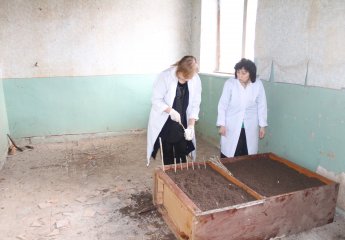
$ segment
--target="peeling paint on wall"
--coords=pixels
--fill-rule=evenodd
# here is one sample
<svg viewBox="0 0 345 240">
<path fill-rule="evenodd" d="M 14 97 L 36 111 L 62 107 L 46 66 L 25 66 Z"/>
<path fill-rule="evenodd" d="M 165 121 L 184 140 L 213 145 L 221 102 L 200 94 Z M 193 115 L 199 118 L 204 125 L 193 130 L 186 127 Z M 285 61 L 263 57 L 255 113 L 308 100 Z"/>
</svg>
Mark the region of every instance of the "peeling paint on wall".
<svg viewBox="0 0 345 240">
<path fill-rule="evenodd" d="M 345 210 L 345 172 L 339 173 L 341 174 L 336 174 L 333 172 L 329 171 L 321 166 L 318 166 L 317 170 L 316 172 L 321 175 L 326 177 L 334 181 L 339 183 L 339 190 L 337 202 L 337 206 L 342 209 Z"/>
<path fill-rule="evenodd" d="M 268 80 L 268 74 L 271 69 L 274 77 L 270 81 L 337 89 L 341 89 L 345 87 L 344 79 L 345 71 L 345 52 L 338 50 L 343 48 L 343 44 L 345 35 L 345 15 L 343 14 L 345 10 L 345 5 L 343 0 L 292 0 L 288 1 L 282 0 L 260 0 L 258 6 L 255 45 L 255 50 L 256 62 L 258 65 L 258 74 L 263 76 L 264 79 Z M 270 62 L 273 63 L 271 68 Z"/>
</svg>

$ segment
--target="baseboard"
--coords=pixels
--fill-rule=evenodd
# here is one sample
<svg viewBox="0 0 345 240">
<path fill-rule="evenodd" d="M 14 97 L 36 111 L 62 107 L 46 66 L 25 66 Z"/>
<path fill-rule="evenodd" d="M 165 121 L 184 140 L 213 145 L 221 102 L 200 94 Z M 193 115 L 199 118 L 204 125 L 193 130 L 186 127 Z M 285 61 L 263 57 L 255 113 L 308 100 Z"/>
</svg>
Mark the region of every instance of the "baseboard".
<svg viewBox="0 0 345 240">
<path fill-rule="evenodd" d="M 130 130 L 126 131 L 97 133 L 93 133 L 73 134 L 58 135 L 42 136 L 37 136 L 18 138 L 15 139 L 16 144 L 20 146 L 33 144 L 48 143 L 57 143 L 62 142 L 77 141 L 82 139 L 95 138 L 102 138 L 118 136 L 130 134 L 141 134 L 146 132 L 146 129 L 137 129 L 133 130 Z"/>
</svg>

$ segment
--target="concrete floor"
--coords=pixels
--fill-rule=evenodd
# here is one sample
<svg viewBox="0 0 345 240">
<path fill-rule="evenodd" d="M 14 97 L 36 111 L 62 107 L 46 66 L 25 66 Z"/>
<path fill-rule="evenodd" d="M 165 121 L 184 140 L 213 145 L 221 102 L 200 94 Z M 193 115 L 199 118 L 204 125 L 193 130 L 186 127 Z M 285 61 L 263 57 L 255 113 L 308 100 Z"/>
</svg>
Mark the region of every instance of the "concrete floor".
<svg viewBox="0 0 345 240">
<path fill-rule="evenodd" d="M 113 137 L 91 137 L 69 141 L 64 141 L 64 137 L 56 138 L 62 142 L 48 142 L 52 139 L 42 139 L 46 143 L 33 142 L 34 149 L 16 153 L 8 157 L 7 161 L 0 173 L 0 240 L 18 239 L 23 240 L 83 240 L 144 239 L 151 240 L 158 239 L 163 240 L 176 239 L 160 216 L 155 210 L 142 213 L 144 209 L 152 205 L 151 198 L 153 179 L 153 169 L 160 164 L 160 159 L 154 160 L 147 169 L 145 162 L 146 136 L 142 131 L 128 135 L 121 135 Z M 296 235 L 275 239 L 292 240 L 319 240 L 345 239 L 345 216 L 337 214 L 333 223 Z M 199 139 L 198 144 L 198 155 L 207 158 L 218 154 L 218 149 Z"/>
<path fill-rule="evenodd" d="M 282 238 L 277 238 L 275 239 L 290 240 L 345 240 L 345 221 L 343 213 L 339 214 L 337 212 L 334 222 L 317 228 L 312 229 L 308 231 Z"/>
</svg>

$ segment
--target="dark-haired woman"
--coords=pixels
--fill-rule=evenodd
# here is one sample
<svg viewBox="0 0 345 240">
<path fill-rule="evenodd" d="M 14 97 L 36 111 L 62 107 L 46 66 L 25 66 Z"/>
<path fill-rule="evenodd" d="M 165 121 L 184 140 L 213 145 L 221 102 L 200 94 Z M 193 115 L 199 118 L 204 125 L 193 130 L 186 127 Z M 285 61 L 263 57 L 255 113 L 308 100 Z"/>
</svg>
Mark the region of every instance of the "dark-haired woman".
<svg viewBox="0 0 345 240">
<path fill-rule="evenodd" d="M 219 101 L 218 108 L 217 126 L 219 127 L 219 133 L 221 136 L 221 158 L 255 154 L 258 152 L 258 140 L 264 138 L 265 134 L 265 129 L 267 125 L 267 105 L 265 91 L 261 80 L 256 78 L 256 67 L 254 63 L 247 59 L 243 59 L 235 65 L 235 78 L 230 78 L 225 82 L 222 94 Z"/>
<path fill-rule="evenodd" d="M 186 162 L 186 157 L 190 152 L 195 159 L 195 140 L 194 127 L 195 123 L 198 119 L 200 109 L 201 95 L 201 82 L 198 73 L 198 65 L 195 57 L 191 56 L 185 56 L 160 74 L 153 85 L 152 101 L 152 106 L 149 119 L 147 135 L 147 165 L 149 165 L 152 156 L 154 159 L 160 146 L 159 137 L 162 141 L 162 145 L 164 164 L 173 164 L 176 157 L 176 163 L 182 162 Z"/>
</svg>

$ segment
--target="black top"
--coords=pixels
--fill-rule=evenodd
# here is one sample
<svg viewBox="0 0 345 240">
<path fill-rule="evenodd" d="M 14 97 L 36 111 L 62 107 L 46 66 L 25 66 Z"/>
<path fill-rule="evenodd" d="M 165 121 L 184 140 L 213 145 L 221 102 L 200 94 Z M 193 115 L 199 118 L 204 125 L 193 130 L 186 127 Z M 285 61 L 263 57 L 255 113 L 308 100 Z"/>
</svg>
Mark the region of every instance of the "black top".
<svg viewBox="0 0 345 240">
<path fill-rule="evenodd" d="M 181 119 L 181 121 L 185 128 L 187 128 L 187 124 L 186 111 L 188 106 L 189 100 L 189 94 L 188 85 L 187 83 L 181 84 L 179 81 L 176 90 L 176 95 L 173 103 L 173 107 L 176 111 L 180 113 Z M 160 136 L 162 139 L 168 142 L 173 143 L 180 141 L 184 136 L 184 131 L 182 127 L 180 124 L 174 121 L 169 117 L 162 129 Z"/>
</svg>

